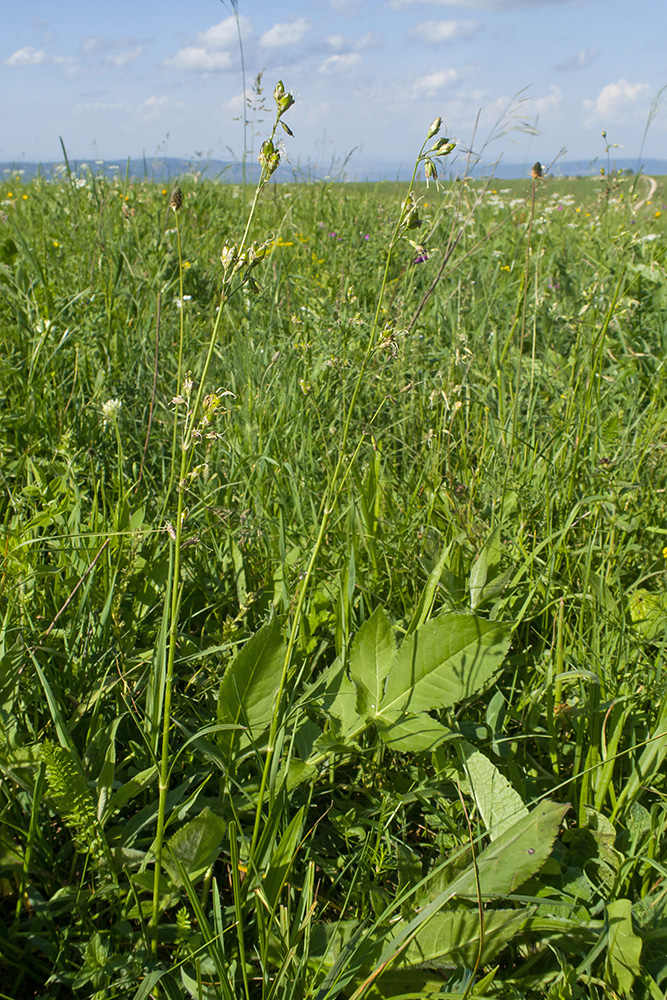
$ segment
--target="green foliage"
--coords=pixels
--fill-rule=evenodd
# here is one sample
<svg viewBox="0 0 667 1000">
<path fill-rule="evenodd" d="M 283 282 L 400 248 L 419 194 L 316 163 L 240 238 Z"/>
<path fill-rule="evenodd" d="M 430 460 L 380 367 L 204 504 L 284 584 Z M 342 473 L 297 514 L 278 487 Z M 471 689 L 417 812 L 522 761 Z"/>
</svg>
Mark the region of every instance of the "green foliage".
<svg viewBox="0 0 667 1000">
<path fill-rule="evenodd" d="M 256 202 L 249 230 L 246 191 L 186 176 L 177 213 L 160 185 L 73 174 L 58 182 L 13 180 L 0 236 L 0 332 L 3 573 L 0 579 L 0 906 L 3 929 L 0 993 L 9 997 L 180 997 L 268 1000 L 425 996 L 566 1000 L 663 997 L 667 984 L 667 873 L 666 499 L 664 494 L 666 244 L 660 179 L 652 207 L 633 202 L 632 180 L 463 181 L 438 185 L 277 185 Z M 434 181 L 449 142 L 435 133 L 418 157 Z M 280 152 L 275 142 L 261 153 L 269 175 Z"/>
</svg>

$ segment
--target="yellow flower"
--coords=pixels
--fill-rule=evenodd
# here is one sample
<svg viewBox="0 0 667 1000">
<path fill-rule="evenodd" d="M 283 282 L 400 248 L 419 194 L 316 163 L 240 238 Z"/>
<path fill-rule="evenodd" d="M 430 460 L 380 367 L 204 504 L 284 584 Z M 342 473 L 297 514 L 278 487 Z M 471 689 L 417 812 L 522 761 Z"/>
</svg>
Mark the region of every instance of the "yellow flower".
<svg viewBox="0 0 667 1000">
<path fill-rule="evenodd" d="M 655 219 L 660 218 L 661 214 L 661 212 L 660 210 L 656 210 L 654 214 Z"/>
<path fill-rule="evenodd" d="M 28 200 L 28 196 L 27 194 L 23 194 L 22 197 L 23 200 Z M 656 218 L 660 214 L 658 211 L 656 214 Z"/>
<path fill-rule="evenodd" d="M 161 192 L 163 194 L 161 195 L 166 195 L 168 193 L 166 188 L 163 188 Z"/>
<path fill-rule="evenodd" d="M 183 263 L 183 267 L 187 269 L 191 268 L 192 264 L 188 261 L 184 261 Z"/>
<path fill-rule="evenodd" d="M 8 199 L 13 197 L 13 193 L 14 192 L 10 191 L 7 194 Z"/>
<path fill-rule="evenodd" d="M 60 246 L 59 242 L 56 240 L 52 241 L 53 248 L 59 248 Z"/>
<path fill-rule="evenodd" d="M 508 265 L 502 265 L 500 268 L 501 271 L 505 271 L 509 272 L 511 269 L 512 268 Z"/>
<path fill-rule="evenodd" d="M 664 557 L 667 561 L 667 546 L 665 546 L 662 551 L 663 559 Z"/>
</svg>

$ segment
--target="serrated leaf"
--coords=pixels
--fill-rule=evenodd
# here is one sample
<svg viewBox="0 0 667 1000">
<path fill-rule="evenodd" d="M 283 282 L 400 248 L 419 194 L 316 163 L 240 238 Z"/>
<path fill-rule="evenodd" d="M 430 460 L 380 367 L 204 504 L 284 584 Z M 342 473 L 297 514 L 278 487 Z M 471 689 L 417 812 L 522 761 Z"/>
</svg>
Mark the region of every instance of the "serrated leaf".
<svg viewBox="0 0 667 1000">
<path fill-rule="evenodd" d="M 196 817 L 182 826 L 174 833 L 165 846 L 164 859 L 164 866 L 174 884 L 179 886 L 183 884 L 179 868 L 180 864 L 192 882 L 196 881 L 216 859 L 226 830 L 225 820 L 212 813 L 208 807 Z"/>
<path fill-rule="evenodd" d="M 528 815 L 528 810 L 519 794 L 491 761 L 471 744 L 465 741 L 459 744 L 475 802 L 489 834 L 491 840 L 495 840 L 518 820 Z"/>
<path fill-rule="evenodd" d="M 514 891 L 541 868 L 549 855 L 563 819 L 569 808 L 569 803 L 562 804 L 545 801 L 539 804 L 505 831 L 479 854 L 477 861 L 481 889 L 484 896 L 503 895 Z M 474 872 L 471 868 L 448 887 L 452 895 L 476 896 L 476 885 Z"/>
<path fill-rule="evenodd" d="M 378 713 L 386 718 L 394 718 L 401 713 L 413 714 L 449 707 L 482 690 L 496 674 L 506 654 L 510 639 L 510 626 L 504 623 L 489 621 L 471 615 L 446 613 L 427 623 L 403 642 L 393 662 L 387 679 L 384 697 Z"/>
<path fill-rule="evenodd" d="M 397 715 L 394 719 L 386 718 L 378 718 L 376 722 L 378 733 L 385 744 L 395 751 L 415 753 L 420 752 L 430 752 L 445 740 L 454 736 L 453 732 L 435 719 L 424 713 L 417 715 Z"/>
</svg>

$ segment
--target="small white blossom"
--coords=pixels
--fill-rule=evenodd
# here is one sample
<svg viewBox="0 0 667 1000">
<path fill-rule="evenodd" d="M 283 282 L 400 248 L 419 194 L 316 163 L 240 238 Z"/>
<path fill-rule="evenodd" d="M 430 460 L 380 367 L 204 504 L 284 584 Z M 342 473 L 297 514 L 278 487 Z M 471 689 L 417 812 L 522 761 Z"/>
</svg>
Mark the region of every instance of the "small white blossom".
<svg viewBox="0 0 667 1000">
<path fill-rule="evenodd" d="M 103 425 L 106 426 L 111 423 L 115 422 L 119 415 L 122 405 L 122 401 L 118 398 L 109 399 L 102 404 Z"/>
</svg>

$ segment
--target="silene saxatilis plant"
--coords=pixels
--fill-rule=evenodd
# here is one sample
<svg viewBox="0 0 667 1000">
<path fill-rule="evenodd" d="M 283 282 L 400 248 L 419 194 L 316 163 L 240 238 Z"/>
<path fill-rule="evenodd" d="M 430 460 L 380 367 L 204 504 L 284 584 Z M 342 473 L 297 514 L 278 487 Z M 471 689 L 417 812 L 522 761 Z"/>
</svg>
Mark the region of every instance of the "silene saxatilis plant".
<svg viewBox="0 0 667 1000">
<path fill-rule="evenodd" d="M 664 995 L 667 738 L 664 454 L 664 227 L 656 177 L 654 203 L 622 198 L 630 182 L 559 181 L 535 166 L 532 180 L 443 180 L 456 145 L 438 118 L 427 131 L 407 189 L 328 184 L 275 185 L 294 97 L 277 83 L 272 127 L 260 151 L 260 180 L 252 192 L 184 176 L 176 189 L 65 168 L 59 183 L 0 181 L 0 312 L 4 505 L 0 648 L 0 909 L 4 923 L 0 994 L 12 998 L 294 1000 L 430 997 L 541 1000 L 652 998 Z"/>
</svg>

